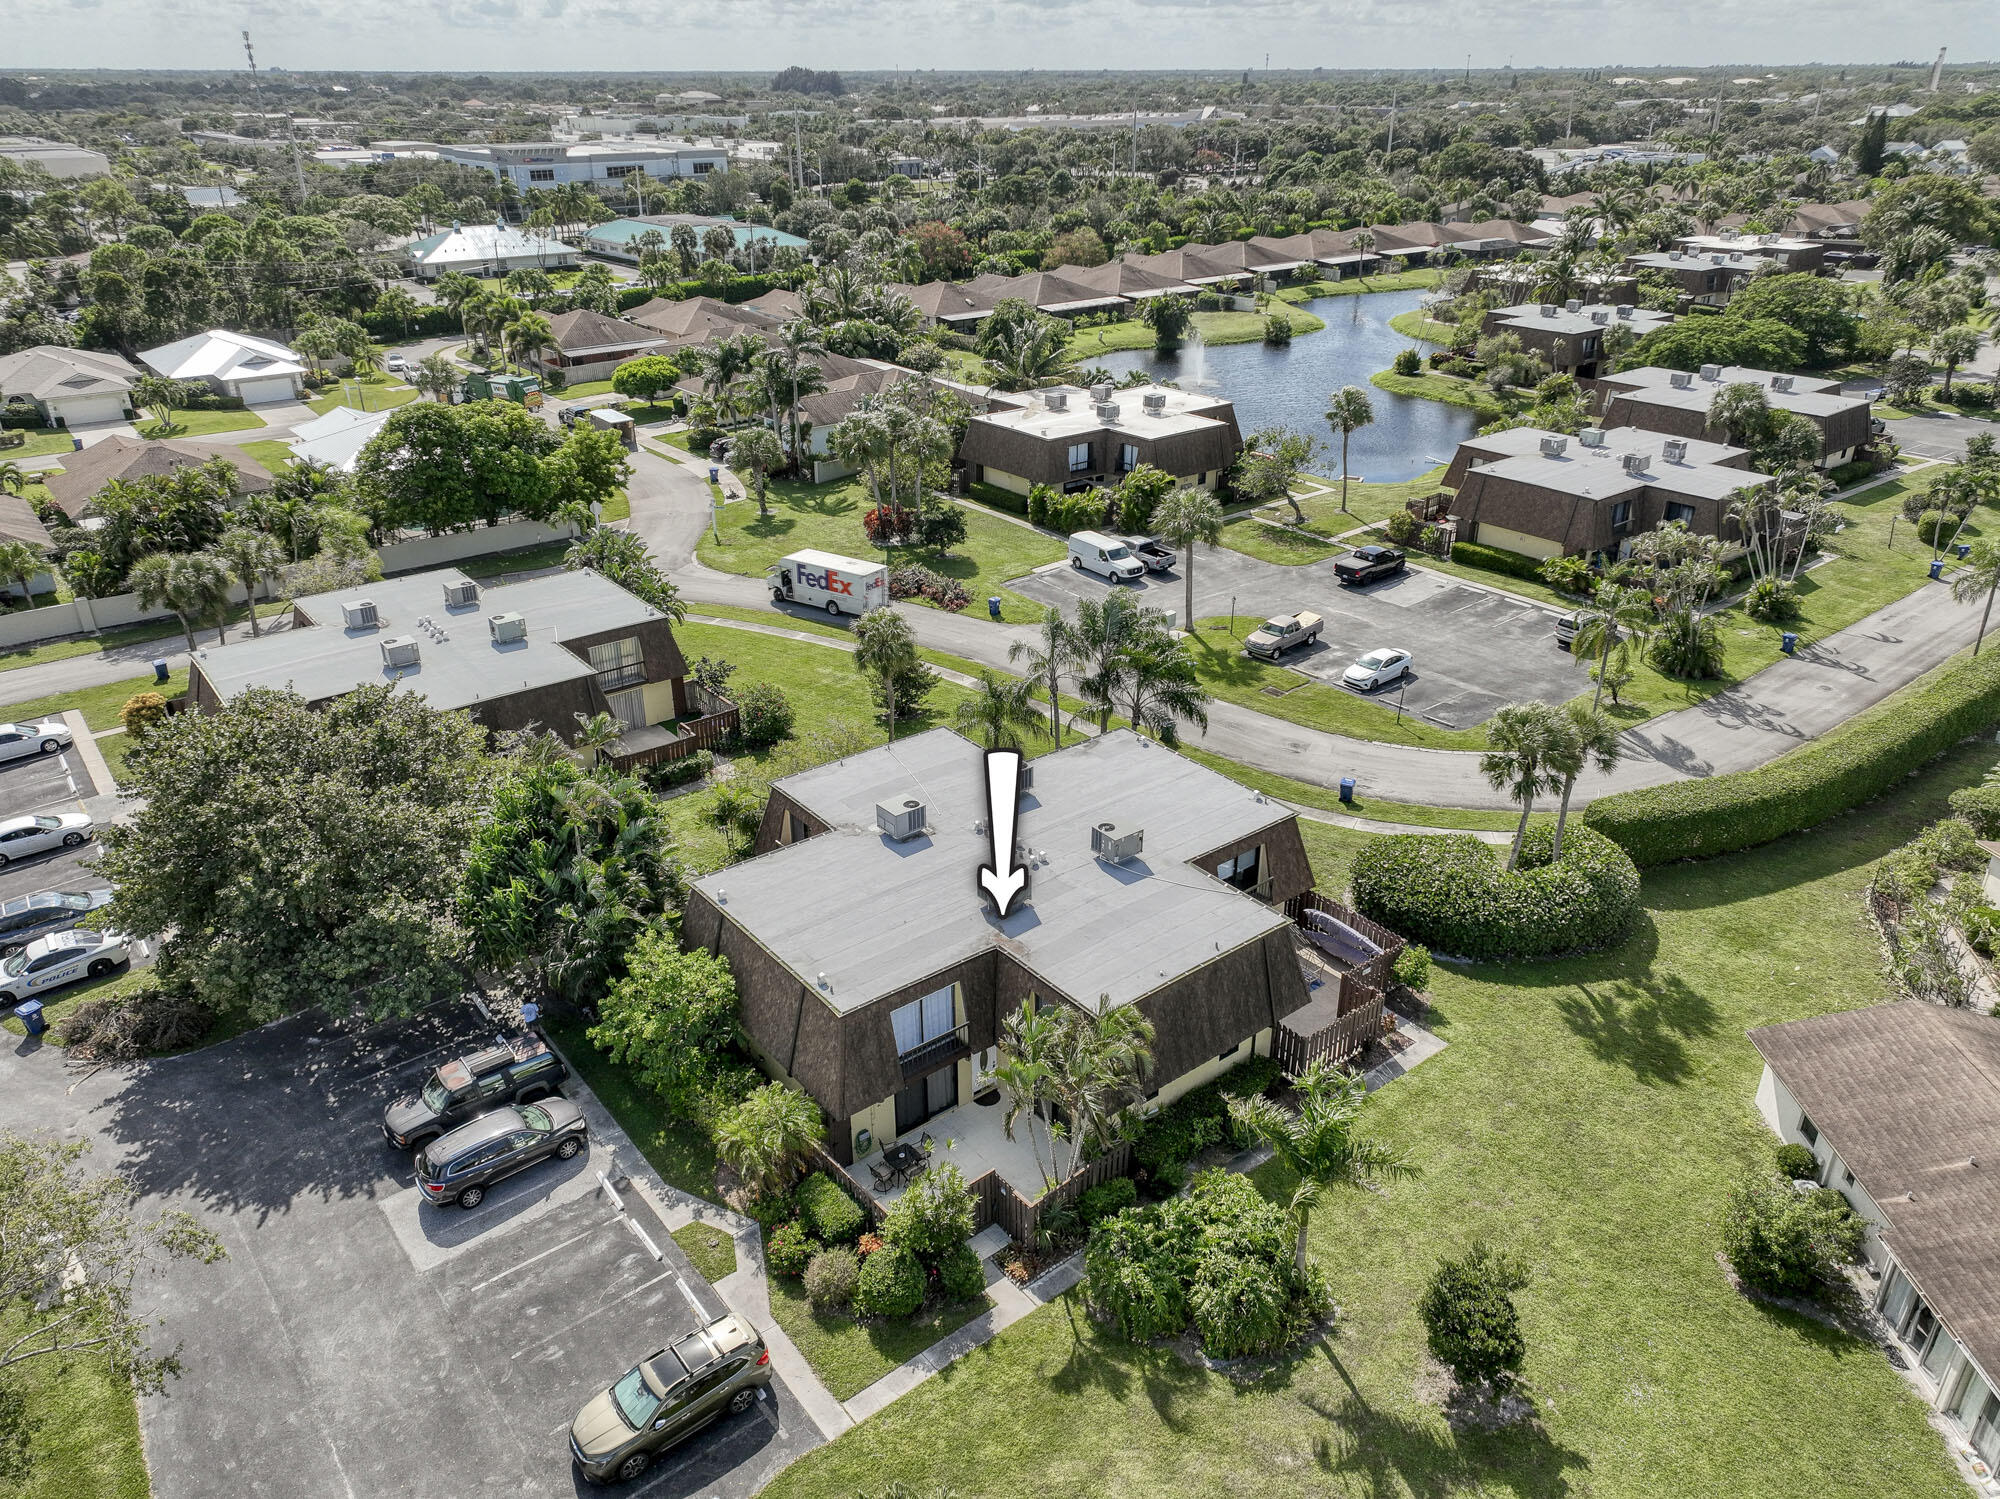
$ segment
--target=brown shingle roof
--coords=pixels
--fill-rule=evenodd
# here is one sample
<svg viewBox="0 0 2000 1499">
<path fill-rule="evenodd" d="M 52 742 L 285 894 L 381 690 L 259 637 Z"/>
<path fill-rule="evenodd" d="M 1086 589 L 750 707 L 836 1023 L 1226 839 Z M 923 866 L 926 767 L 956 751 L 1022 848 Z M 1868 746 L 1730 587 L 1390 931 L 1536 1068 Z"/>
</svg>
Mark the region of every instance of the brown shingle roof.
<svg viewBox="0 0 2000 1499">
<path fill-rule="evenodd" d="M 168 474 L 182 467 L 201 464 L 222 455 L 238 470 L 240 488 L 247 493 L 269 491 L 273 478 L 265 467 L 231 444 L 178 440 L 147 440 L 111 435 L 80 451 L 64 456 L 64 471 L 47 475 L 44 482 L 56 504 L 73 520 L 85 515 L 94 497 L 113 479 L 128 480 Z"/>
<path fill-rule="evenodd" d="M 659 346 L 664 346 L 665 336 L 655 329 L 620 319 L 609 317 L 590 309 L 576 309 L 550 318 L 556 346 L 566 354 L 589 350 Z"/>
<path fill-rule="evenodd" d="M 20 496 L 0 491 L 0 543 L 22 542 L 41 552 L 48 552 L 54 545 L 49 533 L 28 502 Z"/>
</svg>

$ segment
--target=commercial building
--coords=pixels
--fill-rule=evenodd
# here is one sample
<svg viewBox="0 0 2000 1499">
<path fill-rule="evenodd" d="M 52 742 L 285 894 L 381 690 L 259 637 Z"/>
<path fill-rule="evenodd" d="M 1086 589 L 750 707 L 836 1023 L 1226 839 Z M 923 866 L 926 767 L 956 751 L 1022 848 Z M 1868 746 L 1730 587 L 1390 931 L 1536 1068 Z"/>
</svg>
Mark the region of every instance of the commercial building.
<svg viewBox="0 0 2000 1499">
<path fill-rule="evenodd" d="M 1673 315 L 1649 311 L 1629 303 L 1590 305 L 1574 298 L 1565 304 L 1533 303 L 1488 310 L 1481 329 L 1487 335 L 1510 331 L 1519 338 L 1525 350 L 1542 355 L 1552 372 L 1587 379 L 1596 378 L 1606 359 L 1605 339 L 1616 328 L 1635 339 L 1675 321 Z"/>
<path fill-rule="evenodd" d="M 433 280 L 449 271 L 481 277 L 503 276 L 511 270 L 528 268 L 553 269 L 573 267 L 579 259 L 578 251 L 552 235 L 528 234 L 501 221 L 490 224 L 463 226 L 455 222 L 449 230 L 418 238 L 403 248 L 412 276 L 420 280 Z"/>
<path fill-rule="evenodd" d="M 209 330 L 139 354 L 140 362 L 157 374 L 170 379 L 203 384 L 218 395 L 239 398 L 246 406 L 292 401 L 301 398 L 305 367 L 288 347 L 273 341 L 226 330 Z"/>
<path fill-rule="evenodd" d="M 524 191 L 532 187 L 550 188 L 567 183 L 619 183 L 640 170 L 653 179 L 699 177 L 728 171 L 728 149 L 720 144 L 624 141 L 563 143 L 515 143 L 484 145 L 439 145 L 439 159 L 486 171 Z"/>
<path fill-rule="evenodd" d="M 1828 470 L 1857 458 L 1873 439 L 1875 424 L 1869 397 L 1841 394 L 1839 381 L 1732 366 L 1706 365 L 1697 373 L 1649 367 L 1600 376 L 1595 399 L 1605 427 L 1629 426 L 1673 437 L 1714 439 L 1724 435 L 1709 430 L 1708 413 L 1716 396 L 1733 384 L 1758 386 L 1769 406 L 1810 420 L 1820 432 L 1821 452 L 1818 466 Z"/>
<path fill-rule="evenodd" d="M 1024 494 L 1038 483 L 1071 492 L 1115 483 L 1144 463 L 1189 484 L 1212 489 L 1235 460 L 1243 444 L 1232 402 L 1224 398 L 1151 385 L 1118 389 L 1102 384 L 1089 390 L 1060 386 L 993 400 L 994 409 L 971 416 L 958 454 L 972 480 Z"/>
<path fill-rule="evenodd" d="M 1752 1030 L 1749 1038 L 1765 1061 L 1756 1097 L 1758 1111 L 1777 1137 L 1813 1152 L 1819 1183 L 1841 1193 L 1866 1226 L 1864 1293 L 1891 1338 L 1890 1356 L 1957 1436 L 1989 1468 L 2000 1468 L 2000 1192 L 1993 1184 L 1994 1163 L 2000 1161 L 2000 1022 L 1981 1012 L 1907 1000 Z"/>
<path fill-rule="evenodd" d="M 482 585 L 449 567 L 294 600 L 289 629 L 199 650 L 190 665 L 189 698 L 193 707 L 211 712 L 252 688 L 291 689 L 314 705 L 326 703 L 362 687 L 386 683 L 422 696 L 435 709 L 461 709 L 497 733 L 536 725 L 568 735 L 577 716 L 607 712 L 632 731 L 687 715 L 689 704 L 684 662 L 667 616 L 593 571 L 568 572 L 498 585 Z"/>
<path fill-rule="evenodd" d="M 110 169 L 108 158 L 102 153 L 91 149 L 32 136 L 0 136 L 0 157 L 24 166 L 36 167 L 59 179 L 70 180 L 107 175 Z"/>
<path fill-rule="evenodd" d="M 761 252 L 791 247 L 805 253 L 810 248 L 807 240 L 766 226 L 740 222 L 732 219 L 690 214 L 656 214 L 621 217 L 594 226 L 585 233 L 583 248 L 588 253 L 636 264 L 641 254 L 637 242 L 649 231 L 657 231 L 671 248 L 671 235 L 677 226 L 693 228 L 699 240 L 710 228 L 722 228 L 731 233 L 737 253 L 754 246 Z"/>
<path fill-rule="evenodd" d="M 44 425 L 77 427 L 128 420 L 131 390 L 140 373 L 129 361 L 113 353 L 44 345 L 34 346 L 0 357 L 0 404 L 34 407 Z"/>
</svg>

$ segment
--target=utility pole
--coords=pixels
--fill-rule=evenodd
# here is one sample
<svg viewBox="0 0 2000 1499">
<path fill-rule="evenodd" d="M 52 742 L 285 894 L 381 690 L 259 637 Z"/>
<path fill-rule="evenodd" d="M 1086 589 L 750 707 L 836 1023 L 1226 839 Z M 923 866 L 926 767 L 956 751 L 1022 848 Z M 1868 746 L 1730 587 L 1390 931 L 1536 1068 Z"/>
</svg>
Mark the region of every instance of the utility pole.
<svg viewBox="0 0 2000 1499">
<path fill-rule="evenodd" d="M 1388 142 L 1385 157 L 1393 154 L 1396 122 L 1398 93 L 1392 87 L 1392 102 L 1389 120 Z"/>
<path fill-rule="evenodd" d="M 1941 81 L 1941 74 L 1948 48 L 1941 47 L 1930 74 L 1928 92 L 1935 94 L 1939 92 Z"/>
<path fill-rule="evenodd" d="M 253 94 L 258 91 L 259 83 L 257 68 L 252 47 L 250 33 L 246 30 L 241 32 L 245 54 L 248 62 L 251 83 Z"/>
</svg>

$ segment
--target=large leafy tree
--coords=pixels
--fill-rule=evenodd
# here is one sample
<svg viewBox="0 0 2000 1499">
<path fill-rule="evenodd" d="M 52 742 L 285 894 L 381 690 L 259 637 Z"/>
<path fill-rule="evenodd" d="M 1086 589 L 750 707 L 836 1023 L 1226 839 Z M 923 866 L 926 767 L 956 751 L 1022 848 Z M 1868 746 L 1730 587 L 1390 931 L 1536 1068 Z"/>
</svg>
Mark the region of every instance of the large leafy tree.
<svg viewBox="0 0 2000 1499">
<path fill-rule="evenodd" d="M 687 610 L 675 584 L 657 567 L 641 538 L 630 532 L 598 527 L 574 542 L 563 559 L 566 570 L 592 569 L 678 622 L 685 618 Z"/>
<path fill-rule="evenodd" d="M 1848 288 L 1839 282 L 1808 273 L 1789 273 L 1757 277 L 1732 297 L 1725 316 L 1732 320 L 1771 319 L 1795 329 L 1804 339 L 1804 363 L 1824 367 L 1850 352 L 1859 326 Z"/>
<path fill-rule="evenodd" d="M 372 1015 L 403 1014 L 460 991 L 462 938 L 451 916 L 468 844 L 490 796 L 493 767 L 481 729 L 462 714 L 435 711 L 415 695 L 386 686 L 362 688 L 318 709 L 293 692 L 253 688 L 215 712 L 180 714 L 158 728 L 126 764 L 135 806 L 128 820 L 106 829 L 99 871 L 118 889 L 110 920 L 121 930 L 166 933 L 161 972 L 169 982 L 189 984 L 214 1002 L 268 1018 L 315 1005 L 342 1014 L 357 1005 Z"/>
<path fill-rule="evenodd" d="M 563 438 L 524 407 L 509 402 L 487 401 L 454 406 L 414 401 L 395 410 L 361 454 L 356 467 L 356 485 L 370 513 L 384 529 L 422 529 L 435 534 L 494 522 L 515 513 L 540 520 L 556 508 L 546 462 L 563 444 Z"/>
<path fill-rule="evenodd" d="M 625 975 L 611 983 L 599 1003 L 600 1022 L 590 1031 L 590 1040 L 615 1060 L 631 1065 L 640 1079 L 662 1097 L 671 1111 L 684 1118 L 693 1115 L 728 1071 L 728 1051 L 737 1034 L 737 995 L 727 959 L 701 950 L 683 951 L 672 929 L 657 924 L 642 933 L 629 953 Z"/>
</svg>

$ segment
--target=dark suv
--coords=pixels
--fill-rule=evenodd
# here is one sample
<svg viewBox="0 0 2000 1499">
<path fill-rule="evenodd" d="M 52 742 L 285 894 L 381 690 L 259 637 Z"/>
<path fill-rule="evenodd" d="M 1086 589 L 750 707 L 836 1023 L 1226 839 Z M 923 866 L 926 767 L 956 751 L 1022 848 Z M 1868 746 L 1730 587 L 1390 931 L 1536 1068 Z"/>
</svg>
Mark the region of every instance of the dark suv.
<svg viewBox="0 0 2000 1499">
<path fill-rule="evenodd" d="M 0 955 L 11 955 L 39 937 L 71 929 L 90 913 L 108 904 L 116 893 L 108 888 L 78 891 L 45 891 L 0 902 Z"/>
<path fill-rule="evenodd" d="M 493 1183 L 548 1158 L 570 1160 L 587 1145 L 587 1126 L 579 1105 L 559 1097 L 489 1113 L 428 1143 L 415 1157 L 416 1184 L 430 1203 L 453 1202 L 468 1209 L 478 1206 Z"/>
<path fill-rule="evenodd" d="M 507 1104 L 520 1103 L 555 1094 L 568 1075 L 561 1058 L 539 1036 L 527 1035 L 442 1064 L 425 1082 L 419 1093 L 396 1099 L 385 1108 L 383 1131 L 390 1144 L 401 1149 L 414 1148 L 465 1122 Z"/>
<path fill-rule="evenodd" d="M 680 1443 L 726 1413 L 741 1414 L 755 1404 L 758 1389 L 770 1384 L 769 1354 L 762 1339 L 744 1319 L 731 1314 L 650 1355 L 586 1404 L 571 1426 L 570 1449 L 584 1476 L 593 1481 L 628 1481 L 639 1477 L 660 1453 Z"/>
</svg>

